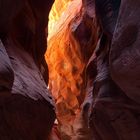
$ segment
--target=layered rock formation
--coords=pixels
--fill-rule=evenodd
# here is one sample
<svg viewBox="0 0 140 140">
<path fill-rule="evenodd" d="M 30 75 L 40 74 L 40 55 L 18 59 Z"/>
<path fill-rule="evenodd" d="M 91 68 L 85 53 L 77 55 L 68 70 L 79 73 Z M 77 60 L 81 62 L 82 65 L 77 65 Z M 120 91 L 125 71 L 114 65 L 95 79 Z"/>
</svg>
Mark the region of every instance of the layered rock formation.
<svg viewBox="0 0 140 140">
<path fill-rule="evenodd" d="M 53 1 L 31 1 L 33 0 L 22 1 L 0 0 L 0 13 L 1 17 L 0 24 L 0 40 L 1 38 L 0 47 L 0 140 L 46 140 L 50 132 L 54 122 L 55 118 L 55 114 L 54 103 L 50 93 L 47 87 L 48 78 L 48 74 L 47 65 L 44 58 L 44 54 L 47 48 L 46 44 L 46 29 L 48 22 L 48 15 Z"/>
<path fill-rule="evenodd" d="M 94 85 L 93 95 L 95 95 L 95 99 L 92 106 L 92 113 L 90 117 L 90 125 L 93 131 L 93 137 L 98 140 L 106 140 L 106 139 L 110 140 L 114 139 L 119 140 L 138 140 L 140 136 L 139 135 L 140 130 L 139 119 L 139 108 L 140 108 L 138 100 L 138 95 L 139 89 L 133 85 L 137 84 L 136 79 L 140 76 L 135 72 L 129 71 L 135 65 L 136 59 L 139 57 L 137 45 L 140 43 L 136 43 L 137 39 L 133 39 L 137 36 L 137 31 L 133 24 L 139 26 L 136 16 L 139 12 L 138 8 L 140 3 L 137 1 L 124 1 L 126 0 L 118 1 L 112 1 L 96 0 L 96 15 L 100 22 L 99 23 L 101 28 L 102 34 L 100 41 L 98 50 L 96 53 L 96 61 L 97 75 L 95 76 Z M 129 37 L 131 33 L 132 37 Z M 133 53 L 130 54 L 131 50 Z M 135 82 L 133 81 L 135 78 Z M 132 56 L 135 55 L 135 57 Z"/>
<path fill-rule="evenodd" d="M 139 14 L 139 1 L 113 0 L 84 0 L 82 1 L 76 1 L 70 2 L 70 7 L 69 5 L 60 17 L 60 13 L 55 24 L 54 22 L 53 27 L 59 26 L 53 30 L 49 39 L 49 46 L 47 54 L 47 59 L 50 71 L 50 88 L 56 100 L 56 104 L 58 115 L 58 119 L 60 122 L 62 135 L 62 139 L 71 140 L 69 139 L 78 140 L 122 140 L 138 140 L 139 138 L 140 127 L 139 122 L 139 108 L 140 110 L 139 101 L 139 73 L 138 75 L 139 68 L 138 64 L 139 56 L 139 48 L 138 50 L 139 43 L 138 38 L 139 18 L 137 17 Z"/>
<path fill-rule="evenodd" d="M 57 114 L 58 120 L 61 125 L 60 129 L 63 139 L 70 139 L 71 135 L 75 135 L 73 132 L 73 125 L 75 118 L 79 111 L 82 103 L 84 99 L 86 90 L 86 74 L 85 76 L 86 67 L 85 67 L 96 45 L 97 41 L 97 36 L 94 36 L 94 32 L 97 32 L 98 28 L 95 28 L 96 21 L 94 19 L 95 15 L 94 10 L 90 6 L 90 4 L 85 3 L 85 5 L 80 1 L 73 1 L 68 3 L 66 9 L 60 17 L 58 21 L 58 18 L 53 24 L 53 21 L 50 21 L 50 24 L 54 26 L 53 29 L 51 26 L 49 33 L 48 48 L 46 56 L 47 61 L 49 68 L 49 72 L 50 79 L 49 86 L 56 101 Z M 66 134 L 68 136 L 63 136 Z M 52 20 L 51 14 L 50 16 Z"/>
<path fill-rule="evenodd" d="M 66 0 L 60 1 L 56 0 L 50 15 L 49 34 L 48 42 L 49 46 L 46 55 L 46 60 L 45 62 L 44 53 L 46 52 L 47 44 L 46 40 L 47 36 L 48 15 L 53 1 L 49 1 L 43 0 L 39 1 L 31 0 L 22 1 L 18 0 L 13 1 L 7 0 L 0 0 L 0 14 L 1 18 L 0 23 L 0 98 L 0 140 L 60 140 L 58 139 L 67 140 L 139 140 L 140 126 L 139 86 L 139 23 L 139 11 L 140 2 L 133 0 L 74 0 Z M 54 102 L 47 87 L 49 78 L 49 87 L 55 99 L 58 124 L 54 124 L 55 116 Z M 49 66 L 49 77 L 48 74 L 48 68 L 46 62 Z M 49 135 L 52 128 L 51 136 Z"/>
</svg>

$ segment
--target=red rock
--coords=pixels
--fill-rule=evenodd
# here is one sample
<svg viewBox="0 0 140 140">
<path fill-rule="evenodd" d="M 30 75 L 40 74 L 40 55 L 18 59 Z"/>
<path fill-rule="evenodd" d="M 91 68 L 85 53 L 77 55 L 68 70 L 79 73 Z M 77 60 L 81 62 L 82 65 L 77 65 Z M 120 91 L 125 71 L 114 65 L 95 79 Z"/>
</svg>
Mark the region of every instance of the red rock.
<svg viewBox="0 0 140 140">
<path fill-rule="evenodd" d="M 4 1 L 3 9 L 0 9 L 0 13 L 8 11 L 9 3 L 10 5 L 12 14 L 6 15 L 2 22 L 0 20 L 0 25 L 2 25 L 4 30 L 0 30 L 0 36 L 2 40 L 3 44 L 0 44 L 0 51 L 1 55 L 0 64 L 0 139 L 3 140 L 46 140 L 51 130 L 56 116 L 55 115 L 54 103 L 46 84 L 41 72 L 42 72 L 41 68 L 45 65 L 43 61 L 46 47 L 46 42 L 45 29 L 47 25 L 48 19 L 47 19 L 52 2 L 47 5 L 49 1 L 48 0 L 45 6 L 44 3 L 33 3 L 36 5 L 31 4 L 27 1 L 21 6 L 17 5 L 16 9 L 13 1 Z M 45 16 L 41 17 L 39 10 L 43 10 L 38 4 L 42 5 L 46 7 L 47 11 L 45 9 Z M 39 13 L 40 18 L 44 19 L 44 21 L 36 18 L 32 11 L 35 6 L 41 9 L 34 9 L 36 13 Z M 37 21 L 40 20 L 40 24 L 44 24 L 41 26 L 36 26 Z M 37 50 L 42 50 L 38 57 L 37 55 Z M 5 27 L 10 19 L 8 30 Z M 46 72 L 46 66 L 44 69 Z M 18 9 L 18 11 L 15 10 Z"/>
</svg>

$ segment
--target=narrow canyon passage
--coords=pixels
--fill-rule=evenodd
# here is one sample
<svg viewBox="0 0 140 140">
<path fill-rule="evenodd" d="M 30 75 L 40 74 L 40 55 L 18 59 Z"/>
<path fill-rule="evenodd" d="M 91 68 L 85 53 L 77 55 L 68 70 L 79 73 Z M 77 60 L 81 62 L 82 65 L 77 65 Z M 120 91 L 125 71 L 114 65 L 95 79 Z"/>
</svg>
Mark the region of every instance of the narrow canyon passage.
<svg viewBox="0 0 140 140">
<path fill-rule="evenodd" d="M 140 1 L 136 0 L 54 0 L 0 0 L 0 140 L 140 140 L 140 77 L 139 73 L 140 69 L 140 42 L 139 38 L 140 20 Z"/>
<path fill-rule="evenodd" d="M 112 57 L 117 54 L 117 49 L 113 52 L 114 48 L 111 46 L 112 38 L 115 40 L 113 36 L 119 12 L 126 3 L 123 1 L 118 0 L 114 1 L 112 0 L 108 1 L 100 0 L 63 0 L 61 1 L 55 0 L 49 16 L 48 37 L 48 47 L 45 55 L 49 70 L 49 87 L 55 100 L 56 106 L 57 124 L 57 129 L 62 140 L 102 140 L 135 139 L 135 140 L 139 139 L 139 119 L 135 118 L 135 116 L 139 110 L 139 109 L 135 112 L 132 108 L 139 105 L 132 100 L 128 98 L 128 96 L 123 89 L 126 85 L 120 85 L 121 82 L 116 79 L 120 77 L 117 73 L 113 73 L 114 63 Z M 128 134 L 131 128 L 138 128 L 135 132 Z M 109 55 L 110 47 L 113 54 Z M 128 9 L 126 8 L 126 14 Z M 124 36 L 128 36 L 125 33 Z M 127 40 L 131 40 L 129 37 Z M 129 61 L 128 59 L 123 61 Z M 117 71 L 119 69 L 115 67 Z M 127 107 L 129 103 L 130 107 Z M 118 32 L 116 28 L 116 32 Z M 114 76 L 118 75 L 118 77 Z M 114 120 L 114 122 L 110 121 Z"/>
<path fill-rule="evenodd" d="M 78 122 L 77 117 L 81 116 L 82 104 L 84 101 L 86 95 L 87 89 L 87 75 L 86 70 L 89 59 L 93 53 L 96 45 L 97 44 L 99 28 L 96 23 L 95 15 L 94 2 L 92 1 L 86 2 L 84 3 L 80 0 L 71 1 L 66 0 L 60 1 L 56 0 L 54 3 L 49 16 L 48 35 L 48 47 L 46 53 L 46 61 L 48 65 L 49 69 L 49 87 L 55 100 L 56 106 L 56 110 L 58 125 L 59 130 L 63 139 L 71 139 L 76 133 L 74 129 L 88 129 L 87 126 L 83 126 L 86 124 L 80 124 L 83 122 Z M 73 126 L 76 122 L 78 126 Z M 90 99 L 90 103 L 93 101 Z"/>
</svg>

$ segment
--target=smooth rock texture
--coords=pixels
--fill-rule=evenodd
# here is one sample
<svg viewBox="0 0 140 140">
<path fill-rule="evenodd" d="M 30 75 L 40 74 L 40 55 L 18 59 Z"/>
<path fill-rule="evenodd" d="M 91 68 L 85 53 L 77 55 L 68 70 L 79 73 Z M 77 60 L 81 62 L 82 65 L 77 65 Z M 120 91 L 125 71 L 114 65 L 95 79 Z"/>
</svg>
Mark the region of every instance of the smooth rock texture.
<svg viewBox="0 0 140 140">
<path fill-rule="evenodd" d="M 12 93 L 17 94 L 21 94 L 25 96 L 29 97 L 34 100 L 39 100 L 44 99 L 53 105 L 54 105 L 52 98 L 49 91 L 48 90 L 47 85 L 46 85 L 39 69 L 36 65 L 32 57 L 19 45 L 18 44 L 18 48 L 11 42 L 13 41 L 8 41 L 7 44 L 5 44 L 7 51 L 9 57 L 11 62 L 14 73 L 14 81 L 12 89 Z"/>
<path fill-rule="evenodd" d="M 48 42 L 49 46 L 46 59 L 47 57 L 50 73 L 50 88 L 56 101 L 57 112 L 60 125 L 60 131 L 63 139 L 70 140 L 140 140 L 140 126 L 139 85 L 140 84 L 139 77 L 139 23 L 139 12 L 140 2 L 135 0 L 134 1 L 128 0 L 84 0 L 80 2 L 78 1 L 67 2 L 64 7 L 59 3 L 57 8 L 57 2 L 50 17 L 51 21 L 49 38 Z"/>
<path fill-rule="evenodd" d="M 125 93 L 128 97 L 138 103 L 140 103 L 140 92 L 139 94 L 140 88 L 140 77 L 139 73 L 140 69 L 139 62 L 140 64 L 140 48 L 139 50 L 140 43 L 139 38 L 140 18 L 139 20 L 138 16 L 140 13 L 140 2 L 135 0 L 133 1 L 128 1 L 122 0 L 122 5 L 121 3 L 120 11 L 116 27 L 112 42 L 110 57 L 111 70 L 112 76 L 114 80 L 120 87 Z"/>
<path fill-rule="evenodd" d="M 11 63 L 9 59 L 9 56 L 8 56 L 4 46 L 2 42 L 1 41 L 0 39 L 0 90 L 4 89 L 11 90 L 13 84 L 14 78 L 14 74 Z"/>
<path fill-rule="evenodd" d="M 139 76 L 138 72 L 140 67 L 132 67 L 139 63 L 135 58 L 139 59 L 138 51 L 139 41 L 137 39 L 139 24 L 139 19 L 136 17 L 138 12 L 139 2 L 137 1 L 128 1 L 122 0 L 120 7 L 118 7 L 119 12 L 114 9 L 106 10 L 112 6 L 112 0 L 109 1 L 97 0 L 96 7 L 96 12 L 98 15 L 97 17 L 100 22 L 101 29 L 101 33 L 99 45 L 96 50 L 95 55 L 96 53 L 95 65 L 92 65 L 92 69 L 95 69 L 97 73 L 94 78 L 93 89 L 93 100 L 92 109 L 90 117 L 90 127 L 93 131 L 93 139 L 98 140 L 138 140 L 140 137 L 140 117 L 139 94 L 139 89 L 135 86 L 140 83 L 136 80 Z M 120 15 L 112 17 L 117 11 Z M 131 28 L 127 28 L 130 23 L 133 23 L 134 26 L 129 26 Z M 115 1 L 113 4 L 115 5 Z M 101 7 L 104 9 L 100 9 Z M 102 11 L 98 11 L 98 9 Z"/>
<path fill-rule="evenodd" d="M 97 34 L 94 34 L 94 32 L 98 32 L 98 28 L 96 25 L 94 3 L 94 1 L 85 2 L 79 1 L 69 1 L 68 4 L 66 0 L 65 9 L 61 15 L 60 13 L 63 8 L 59 10 L 57 6 L 52 9 L 50 17 L 50 22 L 52 26 L 50 26 L 48 42 L 48 48 L 46 54 L 46 59 L 48 63 L 49 69 L 49 77 L 50 75 L 49 83 L 49 87 L 55 99 L 56 103 L 56 110 L 60 128 L 61 135 L 62 139 L 68 140 L 72 138 L 74 139 L 78 138 L 83 137 L 84 133 L 83 130 L 87 128 L 86 121 L 85 123 L 83 116 L 78 112 L 82 109 L 80 107 L 84 100 L 86 91 L 86 67 L 88 60 L 92 54 L 97 42 L 98 36 Z M 85 132 L 90 133 L 86 129 Z M 78 134 L 82 133 L 82 137 Z M 55 16 L 52 18 L 53 15 L 57 15 Z M 76 136 L 77 133 L 79 136 Z M 74 126 L 74 122 L 76 125 Z M 77 119 L 80 118 L 80 120 Z M 80 123 L 83 122 L 83 124 Z"/>
<path fill-rule="evenodd" d="M 47 52 L 46 52 L 47 44 L 46 40 L 48 31 L 47 27 L 48 23 L 48 15 L 53 1 L 40 0 L 42 1 L 27 0 L 22 3 L 18 0 L 17 7 L 19 8 L 12 7 L 12 1 L 8 0 L 4 1 L 0 0 L 0 15 L 2 20 L 0 20 L 0 38 L 2 41 L 0 44 L 0 124 L 0 140 L 54 140 L 58 139 L 67 140 L 140 140 L 140 122 L 139 89 L 140 85 L 139 76 L 139 26 L 140 2 L 135 0 L 94 0 L 85 0 L 77 1 L 65 0 L 61 2 L 57 0 L 51 13 L 50 18 L 48 45 L 49 45 Z M 49 77 L 49 87 L 55 99 L 58 124 L 54 125 L 55 115 L 54 102 L 47 87 L 48 81 Z M 7 11 L 5 17 L 2 13 L 6 12 L 8 6 L 11 11 L 10 15 Z M 49 76 L 48 69 L 44 55 L 45 51 L 47 62 L 49 66 Z"/>
<path fill-rule="evenodd" d="M 47 71 L 47 66 L 44 58 L 44 54 L 46 50 L 47 46 L 46 40 L 47 36 L 45 34 L 48 22 L 48 15 L 53 1 L 47 1 L 47 4 L 40 0 L 38 4 L 34 1 L 30 1 L 26 0 L 24 3 L 17 3 L 17 9 L 15 6 L 16 1 L 1 1 L 0 2 L 0 16 L 3 12 L 3 17 L 5 12 L 11 10 L 11 14 L 6 13 L 5 18 L 0 20 L 0 25 L 2 25 L 0 29 L 0 37 L 2 41 L 0 44 L 0 140 L 47 140 L 53 126 L 56 117 L 55 112 L 54 102 L 52 98 L 51 94 L 47 87 L 48 75 Z M 35 12 L 39 16 L 37 17 L 35 16 Z M 10 10 L 8 8 L 10 3 Z M 42 76 L 46 73 L 45 77 Z"/>
</svg>

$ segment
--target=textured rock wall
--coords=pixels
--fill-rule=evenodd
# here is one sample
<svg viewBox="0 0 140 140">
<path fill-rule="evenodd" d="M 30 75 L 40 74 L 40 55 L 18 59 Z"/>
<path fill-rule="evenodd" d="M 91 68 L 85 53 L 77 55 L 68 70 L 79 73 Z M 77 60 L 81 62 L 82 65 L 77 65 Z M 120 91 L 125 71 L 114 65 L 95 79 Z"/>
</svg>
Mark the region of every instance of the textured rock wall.
<svg viewBox="0 0 140 140">
<path fill-rule="evenodd" d="M 112 77 L 125 93 L 128 97 L 139 104 L 140 103 L 139 98 L 139 72 L 139 25 L 139 19 L 137 16 L 139 15 L 140 11 L 139 9 L 140 3 L 139 1 L 128 1 L 126 6 L 125 4 L 126 2 L 127 1 L 123 0 L 122 3 L 118 20 L 113 38 L 111 50 L 110 58 Z M 126 22 L 124 24 L 124 21 L 128 21 Z M 121 66 L 121 69 L 117 69 L 120 68 Z"/>
<path fill-rule="evenodd" d="M 71 140 L 116 140 L 139 140 L 140 125 L 139 124 L 139 108 L 140 110 L 139 101 L 139 46 L 139 20 L 138 16 L 140 3 L 138 1 L 124 0 L 82 0 L 79 5 L 78 1 L 73 1 L 63 14 L 53 26 L 58 25 L 53 31 L 49 39 L 49 46 L 47 54 L 47 60 L 49 65 L 50 75 L 50 88 L 55 98 L 58 115 L 58 119 L 61 125 L 62 139 Z M 78 84 L 80 88 L 73 88 Z"/>
<path fill-rule="evenodd" d="M 54 122 L 55 118 L 55 114 L 54 103 L 50 93 L 47 87 L 48 77 L 47 66 L 44 58 L 44 54 L 47 48 L 46 44 L 46 34 L 45 29 L 47 28 L 48 20 L 48 15 L 53 1 L 31 1 L 33 0 L 21 1 L 1 0 L 0 3 L 0 13 L 1 17 L 0 24 L 0 40 L 1 38 L 0 47 L 0 140 L 46 140 L 50 132 Z"/>
<path fill-rule="evenodd" d="M 98 50 L 96 53 L 96 58 L 95 62 L 97 71 L 97 75 L 95 76 L 93 93 L 94 99 L 92 107 L 92 112 L 90 118 L 90 126 L 93 130 L 93 138 L 100 140 L 138 140 L 140 136 L 139 134 L 140 130 L 139 123 L 139 107 L 138 96 L 139 89 L 135 86 L 139 82 L 135 79 L 139 79 L 139 75 L 137 72 L 138 69 L 134 68 L 136 60 L 139 58 L 137 44 L 138 46 L 139 42 L 135 37 L 138 35 L 137 28 L 139 28 L 138 19 L 136 16 L 139 12 L 138 8 L 139 6 L 139 1 L 128 1 L 122 0 L 121 2 L 112 0 L 108 1 L 100 0 L 96 0 L 96 12 L 102 32 Z M 131 72 L 132 69 L 136 71 Z M 119 3 L 121 4 L 119 9 Z"/>
<path fill-rule="evenodd" d="M 92 54 L 97 42 L 98 36 L 98 31 L 99 29 L 96 24 L 95 15 L 94 2 L 92 1 L 88 2 L 84 1 L 85 2 L 79 1 L 70 2 L 66 9 L 58 20 L 53 24 L 54 28 L 49 31 L 48 47 L 46 55 L 46 59 L 49 67 L 49 87 L 52 93 L 55 98 L 56 103 L 57 113 L 58 120 L 60 124 L 60 130 L 62 135 L 62 139 L 71 139 L 77 133 L 81 132 L 77 132 L 85 126 L 81 123 L 78 118 L 80 117 L 79 112 L 81 109 L 81 105 L 83 102 L 85 97 L 87 81 L 86 71 L 86 67 L 88 60 Z M 73 123 L 77 123 L 77 125 L 73 126 Z M 50 21 L 51 24 L 54 21 Z M 77 128 L 79 130 L 73 130 Z M 87 128 L 87 126 L 84 127 Z"/>
</svg>

